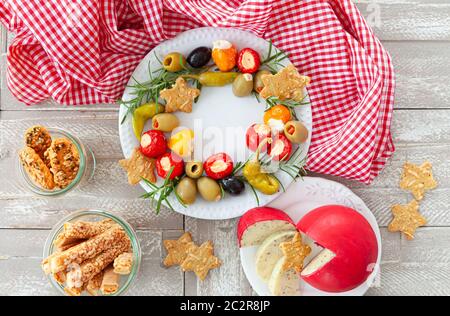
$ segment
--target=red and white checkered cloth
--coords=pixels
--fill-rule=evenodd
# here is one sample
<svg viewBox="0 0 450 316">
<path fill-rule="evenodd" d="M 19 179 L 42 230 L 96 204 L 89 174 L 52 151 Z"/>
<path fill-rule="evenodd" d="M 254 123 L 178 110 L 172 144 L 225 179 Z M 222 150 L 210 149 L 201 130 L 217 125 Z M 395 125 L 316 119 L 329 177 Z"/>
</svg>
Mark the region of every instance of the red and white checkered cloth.
<svg viewBox="0 0 450 316">
<path fill-rule="evenodd" d="M 380 171 L 394 150 L 390 129 L 394 98 L 394 75 L 391 59 L 360 14 L 355 5 L 349 0 L 302 0 L 53 0 L 4 0 L 0 5 L 0 21 L 16 35 L 8 50 L 8 85 L 13 94 L 24 103 L 33 104 L 50 97 L 63 104 L 111 103 L 120 97 L 126 83 L 137 64 L 153 46 L 186 30 L 202 26 L 231 27 L 246 30 L 273 41 L 275 45 L 289 53 L 292 61 L 302 73 L 312 77 L 312 83 L 309 90 L 313 105 L 313 138 L 309 154 L 308 169 L 315 172 L 335 175 L 370 183 Z"/>
</svg>

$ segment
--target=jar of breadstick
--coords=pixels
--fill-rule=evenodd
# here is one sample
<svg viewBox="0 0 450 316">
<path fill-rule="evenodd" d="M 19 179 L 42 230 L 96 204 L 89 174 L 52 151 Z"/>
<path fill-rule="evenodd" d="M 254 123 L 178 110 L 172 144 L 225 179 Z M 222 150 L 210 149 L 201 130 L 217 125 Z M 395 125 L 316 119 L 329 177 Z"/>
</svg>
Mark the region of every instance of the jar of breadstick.
<svg viewBox="0 0 450 316">
<path fill-rule="evenodd" d="M 122 295 L 131 288 L 136 279 L 141 264 L 141 249 L 135 231 L 125 220 L 118 216 L 108 212 L 100 210 L 89 209 L 75 212 L 60 221 L 52 230 L 46 242 L 41 265 L 43 272 L 47 276 L 50 283 L 60 294 L 72 296 L 115 296 Z"/>
<path fill-rule="evenodd" d="M 22 185 L 36 194 L 43 196 L 59 196 L 81 187 L 87 183 L 93 176 L 96 164 L 95 156 L 89 147 L 81 142 L 77 137 L 64 130 L 55 128 L 50 128 L 39 125 L 29 127 L 24 133 L 23 144 L 17 155 L 17 168 Z"/>
</svg>

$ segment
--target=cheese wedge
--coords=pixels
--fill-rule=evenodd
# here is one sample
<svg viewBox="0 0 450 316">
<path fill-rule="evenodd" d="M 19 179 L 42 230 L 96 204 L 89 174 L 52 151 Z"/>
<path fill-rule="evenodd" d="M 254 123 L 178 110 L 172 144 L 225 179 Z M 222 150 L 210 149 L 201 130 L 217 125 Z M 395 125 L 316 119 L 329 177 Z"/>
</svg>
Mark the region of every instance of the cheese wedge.
<svg viewBox="0 0 450 316">
<path fill-rule="evenodd" d="M 275 296 L 300 296 L 300 281 L 299 277 L 293 269 L 287 271 L 283 271 L 282 268 L 284 257 L 281 257 L 276 264 L 272 272 L 268 285 L 270 292 Z"/>
<path fill-rule="evenodd" d="M 256 272 L 263 281 L 268 282 L 271 276 L 273 270 L 279 259 L 283 257 L 283 254 L 279 246 L 283 242 L 290 240 L 293 238 L 296 232 L 291 230 L 289 231 L 285 231 L 277 232 L 273 234 L 266 238 L 258 249 L 255 262 L 256 268 Z"/>
</svg>

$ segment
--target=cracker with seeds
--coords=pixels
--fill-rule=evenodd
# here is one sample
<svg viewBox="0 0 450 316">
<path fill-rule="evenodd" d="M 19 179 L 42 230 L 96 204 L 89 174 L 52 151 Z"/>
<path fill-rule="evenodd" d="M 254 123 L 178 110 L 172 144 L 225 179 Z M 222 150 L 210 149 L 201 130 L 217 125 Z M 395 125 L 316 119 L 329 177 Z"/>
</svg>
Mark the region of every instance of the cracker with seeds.
<svg viewBox="0 0 450 316">
<path fill-rule="evenodd" d="M 274 75 L 268 74 L 261 77 L 264 87 L 260 92 L 260 96 L 265 99 L 271 97 L 275 97 L 281 100 L 291 99 L 298 102 L 303 100 L 304 96 L 304 88 L 311 82 L 309 77 L 300 75 L 298 71 L 292 64 L 284 68 Z"/>
<path fill-rule="evenodd" d="M 190 249 L 195 246 L 194 242 L 192 241 L 192 237 L 189 232 L 185 232 L 178 240 L 163 240 L 163 244 L 166 249 L 168 253 L 166 257 L 163 262 L 165 266 L 169 267 L 175 265 L 181 265 L 186 258 Z"/>
<path fill-rule="evenodd" d="M 113 264 L 114 270 L 115 273 L 121 275 L 126 275 L 130 274 L 133 266 L 133 254 L 132 252 L 128 252 L 120 255 L 115 259 Z"/>
<path fill-rule="evenodd" d="M 221 262 L 218 258 L 214 256 L 214 248 L 211 240 L 203 243 L 200 247 L 196 246 L 189 249 L 188 254 L 186 258 L 181 265 L 182 271 L 192 271 L 196 274 L 199 279 L 203 281 L 206 277 L 210 270 L 220 267 Z"/>
<path fill-rule="evenodd" d="M 431 190 L 437 187 L 437 181 L 433 178 L 432 169 L 432 164 L 427 161 L 420 165 L 416 165 L 412 163 L 406 162 L 404 165 L 400 183 L 400 188 L 410 191 L 414 196 L 416 200 L 420 201 L 423 199 L 425 191 Z"/>
<path fill-rule="evenodd" d="M 412 200 L 409 204 L 405 205 L 396 205 L 392 206 L 392 212 L 394 217 L 388 227 L 388 231 L 392 232 L 396 232 L 400 231 L 405 235 L 408 240 L 414 239 L 414 235 L 417 228 L 426 225 L 427 221 L 419 212 L 419 204 L 416 200 Z"/>
<path fill-rule="evenodd" d="M 127 171 L 129 184 L 134 185 L 140 182 L 144 178 L 153 183 L 155 183 L 156 179 L 154 171 L 155 169 L 155 160 L 147 157 L 142 154 L 139 148 L 135 148 L 130 158 L 121 160 L 120 159 L 119 163 L 122 168 Z"/>
<path fill-rule="evenodd" d="M 177 78 L 173 87 L 169 89 L 165 89 L 160 92 L 160 97 L 166 101 L 165 111 L 169 113 L 179 111 L 185 112 L 189 113 L 192 112 L 192 108 L 194 101 L 200 94 L 200 90 L 195 88 L 190 87 L 185 80 L 181 77 Z"/>
<path fill-rule="evenodd" d="M 26 130 L 24 137 L 25 142 L 26 146 L 31 148 L 44 160 L 44 154 L 51 145 L 52 141 L 51 135 L 45 127 L 39 125 L 35 125 Z"/>
<path fill-rule="evenodd" d="M 80 160 L 79 154 L 77 149 L 73 143 L 69 140 L 65 138 L 59 138 L 54 140 L 53 140 L 51 145 L 47 152 L 48 152 L 48 159 L 50 163 L 51 167 L 50 169 L 54 175 L 54 179 L 55 183 L 58 187 L 63 188 L 67 187 L 75 178 L 78 173 Z"/>
<path fill-rule="evenodd" d="M 303 269 L 304 260 L 311 252 L 311 248 L 307 245 L 302 242 L 302 238 L 301 234 L 297 232 L 291 241 L 284 242 L 280 243 L 280 247 L 284 255 L 285 259 L 282 267 L 283 271 L 287 271 L 293 268 L 296 272 L 300 273 Z"/>
<path fill-rule="evenodd" d="M 24 169 L 28 175 L 36 184 L 45 189 L 51 190 L 55 188 L 55 184 L 54 180 L 53 175 L 50 170 L 46 165 L 38 154 L 30 147 L 24 147 L 19 153 L 19 157 Z"/>
</svg>

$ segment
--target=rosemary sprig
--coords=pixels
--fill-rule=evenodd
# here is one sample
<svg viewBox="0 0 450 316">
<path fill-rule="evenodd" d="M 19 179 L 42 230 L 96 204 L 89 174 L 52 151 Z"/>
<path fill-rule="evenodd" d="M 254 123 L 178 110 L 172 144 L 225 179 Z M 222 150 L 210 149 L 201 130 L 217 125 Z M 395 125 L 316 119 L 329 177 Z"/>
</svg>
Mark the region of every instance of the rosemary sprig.
<svg viewBox="0 0 450 316">
<path fill-rule="evenodd" d="M 244 178 L 244 180 L 248 185 L 251 189 L 251 190 L 253 193 L 257 203 L 257 206 L 260 206 L 260 202 L 258 194 L 253 186 L 248 183 L 248 180 L 247 182 Z"/>
<path fill-rule="evenodd" d="M 252 94 L 255 98 L 258 103 L 261 103 L 260 97 L 259 93 L 254 90 L 253 89 Z"/>
<path fill-rule="evenodd" d="M 177 199 L 183 207 L 186 207 L 185 203 L 183 203 L 181 199 L 176 192 L 175 189 L 176 186 L 181 179 L 177 178 L 173 179 L 170 179 L 172 172 L 173 174 L 174 167 L 172 167 L 168 173 L 162 185 L 158 186 L 155 184 L 144 178 L 141 179 L 153 190 L 150 192 L 146 193 L 141 196 L 141 198 L 146 199 L 151 199 L 151 207 L 155 207 L 156 214 L 159 214 L 161 209 L 162 203 L 165 202 L 168 207 L 173 211 L 175 210 L 168 199 L 170 195 L 174 192 Z"/>
<path fill-rule="evenodd" d="M 261 66 L 265 66 L 266 67 L 273 73 L 274 73 L 278 72 L 279 68 L 280 68 L 284 67 L 283 62 L 284 61 L 288 58 L 288 54 L 283 51 L 274 48 L 273 45 L 272 40 L 269 40 L 269 48 L 267 57 L 261 62 Z"/>
<path fill-rule="evenodd" d="M 301 178 L 307 174 L 306 169 L 305 171 L 304 166 L 306 163 L 307 157 L 300 161 L 298 161 L 299 156 L 302 154 L 300 147 L 298 147 L 291 156 L 292 157 L 288 160 L 281 160 L 279 165 L 279 169 L 287 174 L 288 174 L 295 182 L 299 176 Z"/>
</svg>

